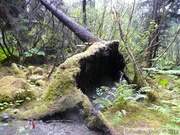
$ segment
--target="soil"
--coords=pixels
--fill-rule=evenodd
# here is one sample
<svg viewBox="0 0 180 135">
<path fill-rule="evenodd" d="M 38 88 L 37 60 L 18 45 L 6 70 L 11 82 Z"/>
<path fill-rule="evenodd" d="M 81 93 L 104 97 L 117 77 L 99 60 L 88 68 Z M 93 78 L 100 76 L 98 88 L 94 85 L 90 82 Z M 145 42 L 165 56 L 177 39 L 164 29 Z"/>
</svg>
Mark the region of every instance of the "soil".
<svg viewBox="0 0 180 135">
<path fill-rule="evenodd" d="M 33 120 L 29 121 L 25 120 L 19 120 L 11 119 L 6 112 L 2 114 L 4 115 L 0 116 L 2 122 L 0 122 L 0 135 L 103 135 L 103 133 L 99 131 L 96 131 L 88 129 L 83 123 L 84 118 L 85 118 L 83 110 L 81 109 L 77 106 L 75 106 L 75 107 L 67 109 L 65 112 L 60 112 L 50 116 L 47 116 L 40 120 Z"/>
<path fill-rule="evenodd" d="M 101 135 L 103 134 L 97 131 L 92 131 L 87 128 L 84 124 L 72 121 L 56 121 L 54 120 L 45 122 L 41 121 L 22 121 L 12 120 L 8 122 L 0 122 L 0 135 Z"/>
</svg>

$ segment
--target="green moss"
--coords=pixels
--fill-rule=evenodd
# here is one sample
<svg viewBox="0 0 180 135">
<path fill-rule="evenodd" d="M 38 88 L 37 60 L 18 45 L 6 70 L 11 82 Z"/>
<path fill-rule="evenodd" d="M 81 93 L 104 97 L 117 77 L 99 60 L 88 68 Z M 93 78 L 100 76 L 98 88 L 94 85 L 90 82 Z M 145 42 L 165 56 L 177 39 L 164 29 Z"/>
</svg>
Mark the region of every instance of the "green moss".
<svg viewBox="0 0 180 135">
<path fill-rule="evenodd" d="M 26 78 L 26 73 L 25 72 L 20 70 L 17 65 L 18 64 L 12 63 L 11 65 L 11 69 L 15 76 L 21 78 Z"/>
<path fill-rule="evenodd" d="M 34 94 L 29 90 L 30 86 L 22 79 L 16 78 L 12 76 L 7 76 L 0 80 L 0 92 L 1 90 L 0 98 L 0 102 L 11 101 L 18 99 L 25 99 L 25 97 L 30 97 Z"/>
<path fill-rule="evenodd" d="M 71 74 L 68 70 L 64 70 L 58 69 L 60 70 L 57 70 L 56 74 L 50 84 L 48 89 L 45 94 L 45 100 L 48 99 L 48 100 L 52 99 L 56 99 L 57 97 L 61 97 L 69 92 L 75 88 L 75 81 Z"/>
<path fill-rule="evenodd" d="M 92 114 L 93 110 L 92 104 L 91 103 L 86 95 L 83 95 L 83 102 L 80 104 L 82 104 L 82 108 L 83 108 L 87 116 L 90 116 Z"/>
<path fill-rule="evenodd" d="M 13 77 L 14 76 L 7 76 L 0 80 L 0 92 L 1 90 L 0 97 L 0 109 L 1 111 L 8 108 L 14 107 L 18 107 L 23 103 L 28 102 L 34 99 L 36 99 L 35 98 L 37 94 L 38 96 L 37 91 L 34 90 L 33 86 L 30 85 L 22 79 Z"/>
<path fill-rule="evenodd" d="M 145 104 L 137 103 L 131 104 L 133 103 L 129 103 L 125 108 L 122 109 L 126 110 L 126 115 L 122 115 L 121 117 L 117 116 L 117 112 L 122 110 L 117 110 L 117 108 L 110 108 L 103 113 L 105 117 L 106 121 L 107 121 L 112 125 L 115 127 L 116 131 L 123 132 L 124 128 L 142 128 L 140 127 L 147 128 L 166 128 L 167 123 L 168 124 L 172 124 L 175 122 L 172 122 L 168 115 L 155 110 L 148 109 L 146 105 Z"/>
</svg>

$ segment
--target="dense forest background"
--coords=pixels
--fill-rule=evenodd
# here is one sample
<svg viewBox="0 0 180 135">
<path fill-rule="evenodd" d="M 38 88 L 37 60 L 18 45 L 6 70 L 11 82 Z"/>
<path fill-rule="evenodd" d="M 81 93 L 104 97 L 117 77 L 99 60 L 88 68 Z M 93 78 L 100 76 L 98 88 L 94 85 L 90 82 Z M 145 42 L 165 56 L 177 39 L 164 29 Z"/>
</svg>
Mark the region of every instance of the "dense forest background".
<svg viewBox="0 0 180 135">
<path fill-rule="evenodd" d="M 159 0 L 137 1 L 133 1 L 130 3 L 123 1 L 111 1 L 103 0 L 99 1 L 91 0 L 79 0 L 72 2 L 58 1 L 53 1 L 51 2 L 77 22 L 85 27 L 100 38 L 104 40 L 120 40 L 120 49 L 126 59 L 127 64 L 132 62 L 132 55 L 134 60 L 134 64 L 138 64 L 139 68 L 144 67 L 156 67 L 160 69 L 169 69 L 178 68 L 180 56 L 179 50 L 179 32 L 180 10 L 179 8 L 180 4 L 178 0 Z M 2 0 L 0 4 L 1 8 L 0 21 L 1 25 L 0 60 L 2 64 L 15 61 L 40 64 L 51 62 L 55 60 L 59 60 L 55 63 L 61 63 L 68 57 L 83 50 L 84 44 L 63 24 L 55 17 L 37 0 L 30 0 L 26 1 L 24 0 L 14 1 L 10 0 L 6 1 Z M 34 59 L 35 57 L 39 57 L 39 59 Z"/>
</svg>

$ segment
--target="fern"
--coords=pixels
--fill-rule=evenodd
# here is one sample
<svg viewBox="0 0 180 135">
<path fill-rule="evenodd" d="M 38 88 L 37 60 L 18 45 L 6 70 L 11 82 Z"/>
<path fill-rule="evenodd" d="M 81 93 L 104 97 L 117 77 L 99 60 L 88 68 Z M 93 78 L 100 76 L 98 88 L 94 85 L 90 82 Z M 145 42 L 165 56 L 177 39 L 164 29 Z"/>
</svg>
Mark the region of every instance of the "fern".
<svg viewBox="0 0 180 135">
<path fill-rule="evenodd" d="M 149 109 L 158 111 L 164 114 L 168 114 L 172 111 L 167 107 L 164 107 L 156 105 L 151 106 L 153 107 L 149 107 Z"/>
<path fill-rule="evenodd" d="M 98 98 L 92 102 L 96 104 L 100 103 L 104 105 L 106 106 L 104 107 L 108 107 L 112 105 L 112 102 L 109 100 L 105 98 Z"/>
<path fill-rule="evenodd" d="M 171 121 L 176 123 L 179 124 L 180 124 L 180 117 L 177 117 L 174 116 Z M 180 112 L 179 115 L 180 116 Z"/>
<path fill-rule="evenodd" d="M 121 111 L 117 111 L 114 116 L 113 125 L 116 126 L 120 124 L 122 120 L 123 115 Z"/>
</svg>

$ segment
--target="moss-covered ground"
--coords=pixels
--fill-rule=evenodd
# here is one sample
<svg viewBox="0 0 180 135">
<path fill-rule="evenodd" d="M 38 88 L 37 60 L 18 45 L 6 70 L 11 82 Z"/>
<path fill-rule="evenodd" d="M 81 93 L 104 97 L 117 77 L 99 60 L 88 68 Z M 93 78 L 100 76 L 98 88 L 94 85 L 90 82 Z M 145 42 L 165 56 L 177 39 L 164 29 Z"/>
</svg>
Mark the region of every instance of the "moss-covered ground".
<svg viewBox="0 0 180 135">
<path fill-rule="evenodd" d="M 148 98 L 140 102 L 141 101 L 136 101 L 132 100 L 132 96 L 130 100 L 126 100 L 126 104 L 120 107 L 115 104 L 112 106 L 106 109 L 103 113 L 105 117 L 105 119 L 115 127 L 115 130 L 119 132 L 119 134 L 125 134 L 126 131 L 134 135 L 135 134 L 139 131 L 140 134 L 153 134 L 169 134 L 167 135 L 176 134 L 176 135 L 180 134 L 180 84 L 179 86 L 180 79 L 179 77 L 170 75 L 162 75 L 154 74 L 152 79 L 149 78 L 149 82 L 151 79 L 151 86 L 147 90 L 151 92 L 156 96 L 156 100 L 152 102 L 152 101 L 148 99 Z M 137 94 L 138 96 L 142 94 Z M 123 90 L 124 92 L 127 90 Z M 123 97 L 125 98 L 127 99 L 127 97 Z"/>
</svg>

